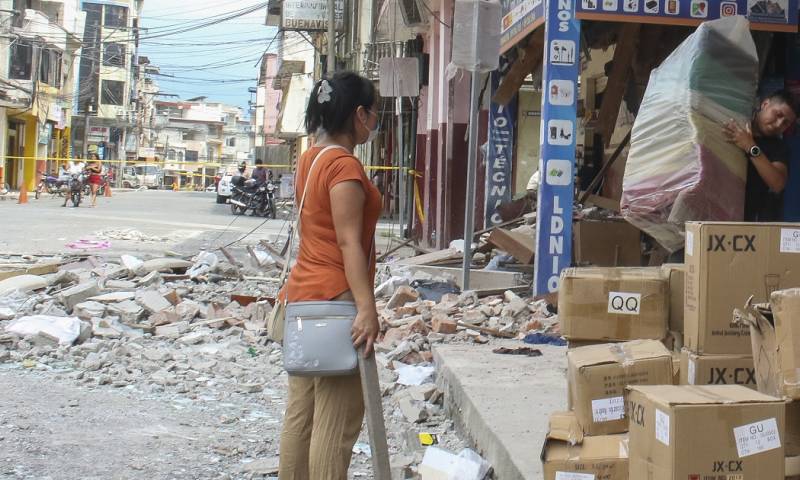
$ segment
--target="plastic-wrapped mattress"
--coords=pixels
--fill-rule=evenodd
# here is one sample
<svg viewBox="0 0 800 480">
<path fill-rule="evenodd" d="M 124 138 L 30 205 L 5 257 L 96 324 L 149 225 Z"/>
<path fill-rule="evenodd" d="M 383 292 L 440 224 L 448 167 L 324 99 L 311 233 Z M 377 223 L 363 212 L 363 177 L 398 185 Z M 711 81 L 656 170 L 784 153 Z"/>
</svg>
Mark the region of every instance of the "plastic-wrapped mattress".
<svg viewBox="0 0 800 480">
<path fill-rule="evenodd" d="M 737 16 L 704 23 L 691 35 L 651 74 L 642 104 L 634 124 L 623 184 L 622 213 L 628 221 L 650 235 L 670 252 L 684 247 L 684 222 L 695 220 L 739 221 L 743 219 L 747 160 L 743 152 L 724 138 L 723 125 L 732 118 L 740 124 L 749 121 L 754 103 L 758 77 L 758 58 L 747 19 Z"/>
</svg>

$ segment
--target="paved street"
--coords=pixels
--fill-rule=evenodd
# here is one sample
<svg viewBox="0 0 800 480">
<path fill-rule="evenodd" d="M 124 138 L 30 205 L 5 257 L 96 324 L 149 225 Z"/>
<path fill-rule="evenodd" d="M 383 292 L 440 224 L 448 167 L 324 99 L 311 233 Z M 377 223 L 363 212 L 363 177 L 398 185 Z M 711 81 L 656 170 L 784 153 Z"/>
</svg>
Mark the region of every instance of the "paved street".
<svg viewBox="0 0 800 480">
<path fill-rule="evenodd" d="M 93 239 L 99 231 L 133 229 L 145 235 L 166 238 L 164 242 L 110 239 L 110 248 L 97 253 L 159 253 L 167 249 L 191 255 L 199 249 L 219 246 L 234 240 L 257 227 L 252 239 L 263 238 L 286 230 L 287 224 L 284 220 L 245 216 L 233 217 L 229 205 L 216 205 L 214 193 L 153 191 L 116 191 L 111 198 L 100 197 L 96 209 L 86 206 L 61 208 L 62 198 L 53 198 L 47 195 L 37 200 L 31 196 L 28 204 L 19 205 L 13 201 L 0 202 L 0 216 L 3 226 L 0 238 L 0 252 L 27 253 L 58 253 L 68 248 L 64 245 L 80 239 Z"/>
</svg>

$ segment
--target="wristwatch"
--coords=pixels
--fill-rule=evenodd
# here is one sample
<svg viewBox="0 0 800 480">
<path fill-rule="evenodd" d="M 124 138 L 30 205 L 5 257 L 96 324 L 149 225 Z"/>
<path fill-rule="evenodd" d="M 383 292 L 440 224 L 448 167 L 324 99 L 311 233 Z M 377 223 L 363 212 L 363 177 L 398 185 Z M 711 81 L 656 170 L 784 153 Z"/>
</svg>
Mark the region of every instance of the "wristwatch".
<svg viewBox="0 0 800 480">
<path fill-rule="evenodd" d="M 749 150 L 747 153 L 749 157 L 753 158 L 757 157 L 761 155 L 761 148 L 757 145 L 753 145 Z"/>
</svg>

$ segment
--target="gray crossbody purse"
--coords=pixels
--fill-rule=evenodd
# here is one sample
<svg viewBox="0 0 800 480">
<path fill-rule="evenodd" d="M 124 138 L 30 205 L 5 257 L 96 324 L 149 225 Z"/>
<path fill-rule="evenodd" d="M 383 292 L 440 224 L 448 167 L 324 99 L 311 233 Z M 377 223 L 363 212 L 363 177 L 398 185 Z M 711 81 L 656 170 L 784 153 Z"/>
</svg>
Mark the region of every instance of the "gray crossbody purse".
<svg viewBox="0 0 800 480">
<path fill-rule="evenodd" d="M 289 375 L 302 376 L 332 376 L 353 374 L 358 368 L 358 357 L 351 338 L 351 328 L 357 313 L 355 303 L 350 301 L 303 301 L 286 303 L 285 310 L 283 340 L 283 365 Z M 304 202 L 317 160 L 329 149 L 343 147 L 329 146 L 322 150 L 315 158 L 312 163 L 298 210 L 298 216 L 294 231 L 298 231 Z M 287 300 L 290 286 L 287 282 Z M 301 243 L 303 237 L 298 233 Z M 289 257 L 287 264 L 291 261 Z"/>
</svg>

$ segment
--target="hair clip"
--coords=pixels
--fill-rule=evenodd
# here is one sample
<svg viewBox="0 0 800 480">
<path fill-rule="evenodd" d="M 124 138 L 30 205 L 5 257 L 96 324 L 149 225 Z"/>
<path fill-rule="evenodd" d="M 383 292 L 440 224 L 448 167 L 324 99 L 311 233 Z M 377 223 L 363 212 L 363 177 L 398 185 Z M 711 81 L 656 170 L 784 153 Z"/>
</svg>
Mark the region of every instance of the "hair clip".
<svg viewBox="0 0 800 480">
<path fill-rule="evenodd" d="M 328 81 L 326 80 L 322 80 L 318 92 L 318 103 L 323 104 L 331 100 L 331 94 L 333 90 Z"/>
</svg>

